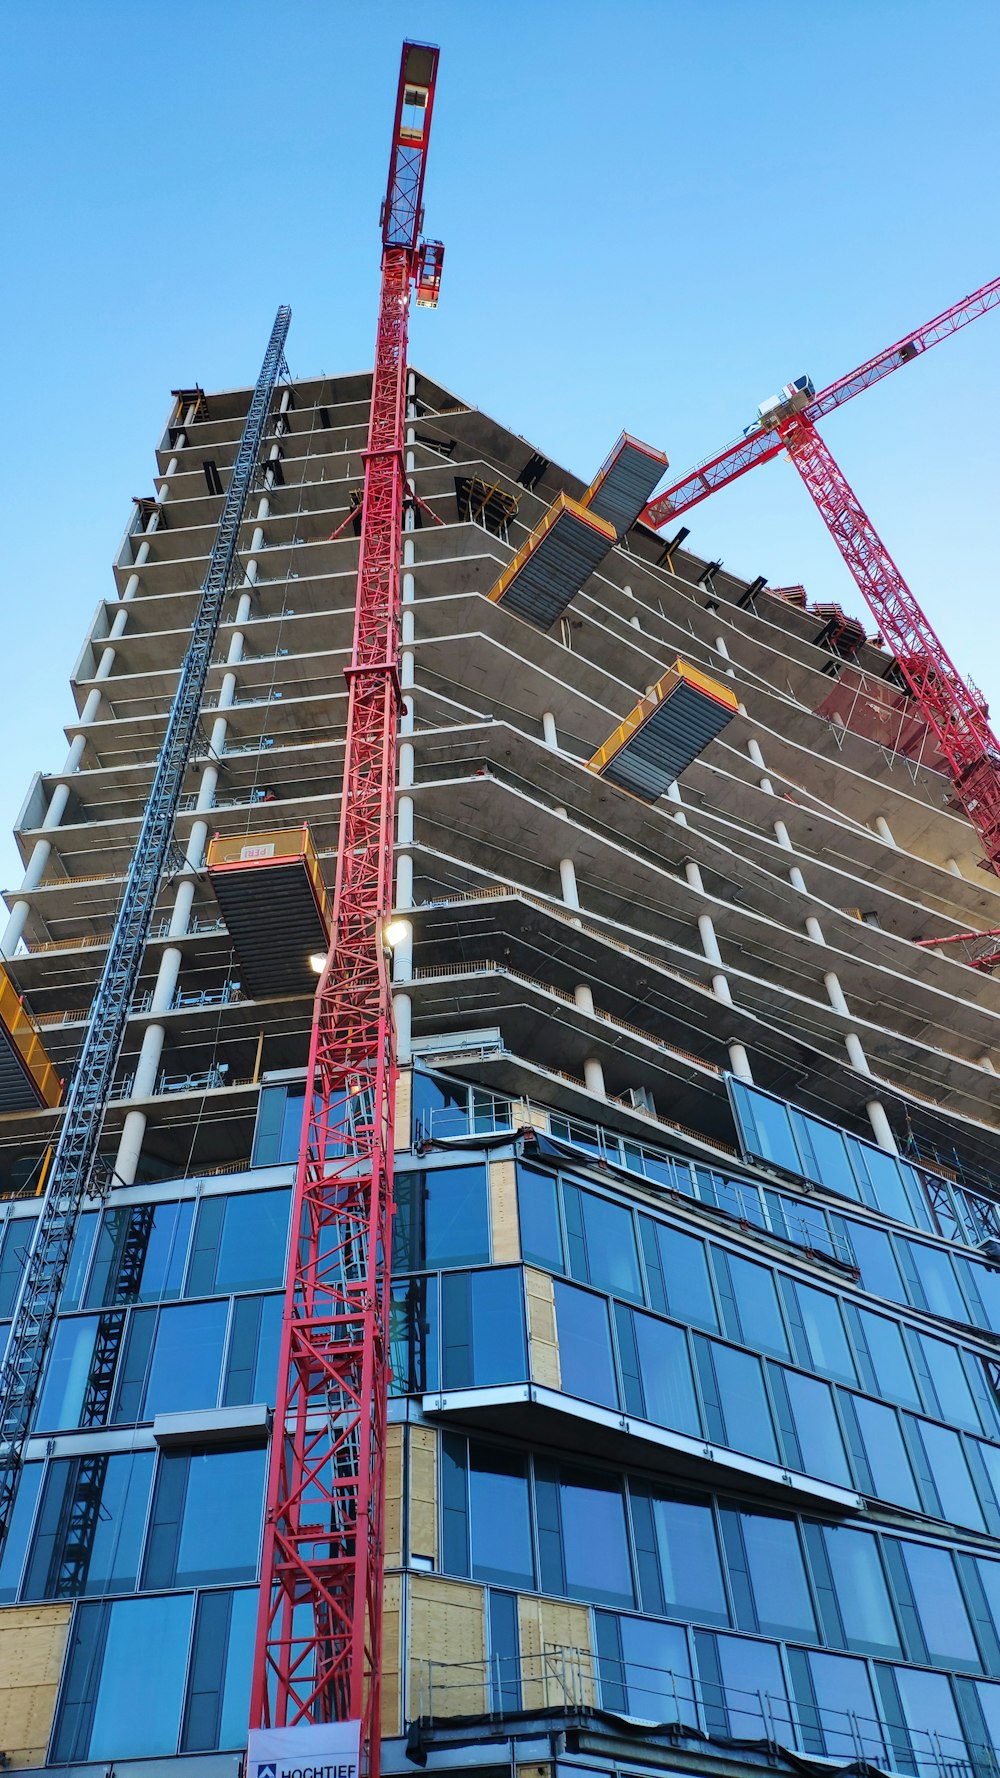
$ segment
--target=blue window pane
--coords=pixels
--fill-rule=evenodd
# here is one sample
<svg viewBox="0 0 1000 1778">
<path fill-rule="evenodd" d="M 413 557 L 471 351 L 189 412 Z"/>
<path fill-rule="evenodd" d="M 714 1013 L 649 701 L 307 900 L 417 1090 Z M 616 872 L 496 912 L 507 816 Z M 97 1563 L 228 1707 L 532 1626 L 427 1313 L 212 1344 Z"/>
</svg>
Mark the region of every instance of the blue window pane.
<svg viewBox="0 0 1000 1778">
<path fill-rule="evenodd" d="M 731 1317 L 734 1311 L 739 1324 L 730 1328 L 731 1334 L 756 1350 L 786 1359 L 791 1356 L 787 1334 L 781 1314 L 773 1273 L 770 1269 L 733 1254 L 725 1256 L 732 1285 L 734 1304 Z"/>
<path fill-rule="evenodd" d="M 411 1394 L 437 1389 L 439 1382 L 439 1279 L 435 1276 L 405 1278 L 393 1284 L 390 1311 L 390 1353 L 392 1372 L 391 1389 L 394 1394 Z"/>
<path fill-rule="evenodd" d="M 618 1395 L 611 1344 L 608 1303 L 604 1298 L 557 1280 L 554 1288 L 559 1345 L 562 1389 L 568 1394 L 609 1407 L 618 1406 Z"/>
<path fill-rule="evenodd" d="M 110 1615 L 86 1757 L 94 1761 L 171 1754 L 176 1751 L 192 1612 L 192 1595 L 173 1595 L 115 1602 L 108 1610 Z"/>
<path fill-rule="evenodd" d="M 955 1762 L 964 1762 L 956 1769 L 967 1773 L 967 1752 L 949 1680 L 947 1676 L 907 1667 L 896 1667 L 892 1669 L 910 1744 L 912 1768 L 920 1778 L 941 1778 L 942 1773 L 956 1770 Z"/>
<path fill-rule="evenodd" d="M 663 1427 L 699 1436 L 701 1430 L 687 1343 L 683 1330 L 646 1314 L 634 1311 L 633 1322 L 646 1418 Z"/>
<path fill-rule="evenodd" d="M 203 1594 L 198 1601 L 181 1747 L 184 1753 L 224 1748 L 239 1748 L 245 1739 L 249 1700 L 256 1598 L 254 1591 L 215 1592 Z"/>
<path fill-rule="evenodd" d="M 852 1398 L 876 1494 L 880 1499 L 920 1511 L 922 1506 L 896 1414 L 894 1410 L 859 1396 Z"/>
<path fill-rule="evenodd" d="M 732 1521 L 738 1521 L 755 1622 L 743 1622 L 742 1627 L 756 1630 L 767 1636 L 816 1638 L 816 1629 L 797 1528 L 794 1520 L 776 1515 L 726 1511 L 722 1516 L 728 1559 L 735 1580 L 739 1562 L 739 1540 L 732 1535 Z"/>
<path fill-rule="evenodd" d="M 526 1380 L 527 1370 L 521 1269 L 499 1268 L 463 1274 L 448 1272 L 441 1279 L 443 1384 L 446 1388 L 481 1387 Z"/>
<path fill-rule="evenodd" d="M 535 1583 L 528 1496 L 527 1463 L 522 1456 L 472 1442 L 469 1451 L 469 1507 L 471 1518 L 471 1542 L 472 1574 L 475 1579 L 516 1587 L 533 1588 Z"/>
<path fill-rule="evenodd" d="M 430 1168 L 424 1176 L 425 1263 L 429 1268 L 458 1266 L 490 1259 L 487 1173 L 485 1166 Z"/>
<path fill-rule="evenodd" d="M 777 1647 L 770 1643 L 729 1636 L 719 1636 L 714 1638 L 699 1638 L 699 1668 L 705 1702 L 714 1715 L 720 1711 L 723 1732 L 735 1738 L 754 1740 L 766 1739 L 794 1746 L 794 1739 L 790 1731 L 785 1683 Z M 701 1644 L 713 1644 L 718 1677 L 708 1671 Z"/>
<path fill-rule="evenodd" d="M 788 1108 L 781 1099 L 772 1099 L 739 1081 L 732 1080 L 730 1086 L 736 1111 L 736 1118 L 746 1153 L 756 1160 L 769 1161 L 791 1173 L 801 1173 L 802 1164 L 788 1117 Z"/>
<path fill-rule="evenodd" d="M 852 1486 L 852 1477 L 829 1385 L 795 1371 L 787 1370 L 783 1376 L 806 1473 L 848 1488 Z"/>
<path fill-rule="evenodd" d="M 860 1309 L 859 1321 L 875 1375 L 876 1384 L 881 1395 L 905 1407 L 920 1409 L 921 1403 L 912 1367 L 899 1324 L 883 1316 Z"/>
<path fill-rule="evenodd" d="M 636 1248 L 634 1220 L 630 1209 L 568 1184 L 564 1188 L 564 1200 L 570 1236 L 570 1266 L 574 1276 L 599 1288 L 634 1301 L 643 1301 Z"/>
<path fill-rule="evenodd" d="M 150 1421 L 156 1414 L 212 1407 L 217 1403 L 229 1305 L 222 1301 L 168 1307 L 159 1313 L 149 1366 L 141 1417 Z"/>
<path fill-rule="evenodd" d="M 631 1607 L 635 1604 L 625 1521 L 624 1502 L 619 1481 L 603 1473 L 565 1468 L 561 1473 L 559 1493 L 563 1556 L 568 1594 L 590 1603 Z"/>
<path fill-rule="evenodd" d="M 305 1083 L 281 1084 L 263 1087 L 260 1096 L 253 1154 L 253 1162 L 256 1167 L 293 1162 L 297 1159 L 300 1148 L 305 1097 Z"/>
<path fill-rule="evenodd" d="M 839 1304 L 833 1295 L 798 1282 L 795 1291 L 811 1360 L 816 1369 L 842 1382 L 857 1383 L 857 1378 Z"/>
<path fill-rule="evenodd" d="M 36 1431 L 53 1431 L 78 1426 L 90 1375 L 99 1320 L 97 1316 L 63 1318 L 57 1324 L 45 1372 L 45 1378 L 35 1422 Z"/>
<path fill-rule="evenodd" d="M 977 1762 L 977 1770 L 990 1770 L 995 1763 L 995 1749 L 1000 1748 L 1000 1685 L 978 1682 L 975 1688 L 986 1726 L 988 1739 L 987 1748 L 981 1749 L 977 1748 L 981 1763 Z"/>
<path fill-rule="evenodd" d="M 223 1405 L 258 1402 L 274 1405 L 276 1387 L 279 1347 L 284 1298 L 279 1294 L 243 1297 L 235 1303 L 226 1363 Z"/>
<path fill-rule="evenodd" d="M 814 1704 L 811 1710 L 806 1699 L 799 1699 L 805 1726 L 818 1728 L 825 1756 L 854 1762 L 857 1758 L 859 1737 L 864 1758 L 880 1766 L 886 1763 L 885 1747 L 878 1723 L 876 1706 L 865 1662 L 847 1657 L 810 1652 L 806 1657 Z"/>
<path fill-rule="evenodd" d="M 705 1342 L 711 1345 L 714 1370 L 725 1431 L 725 1442 L 733 1449 L 770 1461 L 778 1461 L 778 1449 L 759 1360 L 751 1355 L 714 1342 Z"/>
<path fill-rule="evenodd" d="M 426 1136 L 432 1136 L 437 1139 L 469 1134 L 469 1091 L 468 1086 L 425 1073 L 422 1069 L 413 1068 L 413 1112 L 415 1127 Z"/>
<path fill-rule="evenodd" d="M 141 1547 L 147 1514 L 154 1459 L 152 1451 L 132 1454 L 91 1454 L 78 1459 L 59 1460 L 49 1467 L 24 1596 L 38 1599 L 134 1590 L 137 1582 Z"/>
<path fill-rule="evenodd" d="M 933 1665 L 980 1670 L 981 1666 L 973 1633 L 950 1551 L 924 1544 L 900 1543 L 900 1548 L 916 1604 L 930 1660 Z"/>
<path fill-rule="evenodd" d="M 21 1474 L 9 1530 L 0 1553 L 0 1604 L 8 1604 L 16 1599 L 27 1550 L 32 1521 L 35 1513 L 43 1467 L 41 1461 L 25 1464 Z"/>
<path fill-rule="evenodd" d="M 227 1198 L 213 1287 L 220 1292 L 253 1290 L 282 1284 L 290 1202 L 289 1191 L 278 1190 L 240 1194 Z"/>
<path fill-rule="evenodd" d="M 969 1315 L 947 1252 L 917 1242 L 905 1241 L 904 1245 L 910 1256 L 925 1297 L 927 1307 L 932 1313 L 962 1322 L 968 1322 Z"/>
<path fill-rule="evenodd" d="M 154 1205 L 150 1204 L 113 1208 L 103 1213 L 84 1306 L 94 1307 L 126 1302 L 146 1302 L 180 1296 L 194 1206 L 190 1201 Z"/>
<path fill-rule="evenodd" d="M 902 1652 L 877 1540 L 868 1533 L 845 1527 L 823 1526 L 822 1534 L 833 1580 L 847 1647 L 858 1653 L 901 1657 Z"/>
<path fill-rule="evenodd" d="M 0 1303 L 0 1317 L 5 1318 L 11 1314 L 23 1275 L 25 1259 L 36 1225 L 36 1218 L 17 1218 L 8 1220 L 5 1226 L 0 1226 Z M 66 1307 L 75 1306 L 67 1302 Z"/>
<path fill-rule="evenodd" d="M 945 1517 L 948 1521 L 982 1530 L 986 1528 L 959 1435 L 946 1428 L 927 1421 L 916 1422 Z"/>
<path fill-rule="evenodd" d="M 906 1303 L 908 1299 L 889 1236 L 882 1230 L 852 1219 L 845 1219 L 845 1225 L 858 1264 L 865 1289 L 892 1302 Z"/>
<path fill-rule="evenodd" d="M 843 1132 L 791 1107 L 790 1115 L 792 1127 L 802 1156 L 802 1169 L 806 1177 L 838 1193 L 856 1198 L 860 1195 L 849 1163 Z"/>
<path fill-rule="evenodd" d="M 697 1238 L 646 1217 L 640 1217 L 640 1228 L 652 1306 L 682 1322 L 714 1332 L 719 1330 L 718 1316 L 710 1279 L 705 1244 Z"/>
<path fill-rule="evenodd" d="M 558 1208 L 556 1179 L 553 1175 L 518 1161 L 517 1166 L 517 1182 L 522 1256 L 525 1261 L 556 1273 L 564 1271 L 562 1239 Z"/>
<path fill-rule="evenodd" d="M 710 1624 L 728 1624 L 729 1619 L 713 1515 L 710 1505 L 653 1495 L 651 1503 L 665 1608 L 668 1615 Z"/>
<path fill-rule="evenodd" d="M 160 1465 L 144 1581 L 147 1587 L 170 1587 L 255 1579 L 257 1570 L 266 1453 L 258 1449 L 164 1456 Z"/>
<path fill-rule="evenodd" d="M 687 1642 L 683 1629 L 649 1619 L 622 1617 L 619 1622 L 628 1715 L 648 1721 L 692 1723 L 695 1719 Z"/>
<path fill-rule="evenodd" d="M 931 1403 L 931 1411 L 937 1410 L 949 1424 L 966 1428 L 976 1433 L 983 1430 L 958 1348 L 950 1343 L 925 1334 L 918 1335 L 937 1400 Z"/>
</svg>

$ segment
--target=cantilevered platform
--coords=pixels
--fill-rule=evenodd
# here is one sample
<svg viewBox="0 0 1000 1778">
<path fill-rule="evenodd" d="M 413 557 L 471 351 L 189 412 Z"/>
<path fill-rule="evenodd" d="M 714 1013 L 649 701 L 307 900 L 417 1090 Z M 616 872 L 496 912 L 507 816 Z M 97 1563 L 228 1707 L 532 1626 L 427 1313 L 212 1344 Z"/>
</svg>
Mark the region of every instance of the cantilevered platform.
<svg viewBox="0 0 1000 1778">
<path fill-rule="evenodd" d="M 710 678 L 679 658 L 588 762 L 589 769 L 644 800 L 653 803 L 737 713 L 738 699 L 731 687 Z"/>
<path fill-rule="evenodd" d="M 207 854 L 208 877 L 223 914 L 239 960 L 242 987 L 255 998 L 312 992 L 318 976 L 309 959 L 327 953 L 330 930 L 330 905 L 307 823 L 299 827 L 249 835 L 214 835 Z"/>
<path fill-rule="evenodd" d="M 489 593 L 489 599 L 542 629 L 549 629 L 618 539 L 614 524 L 561 492 Z"/>
<path fill-rule="evenodd" d="M 623 432 L 583 497 L 581 505 L 614 525 L 617 537 L 620 541 L 639 517 L 668 464 L 667 455 Z"/>
<path fill-rule="evenodd" d="M 45 1049 L 36 1026 L 4 970 L 0 967 L 0 1114 L 35 1109 L 40 1106 L 51 1109 L 59 1104 L 62 1094 L 62 1083 Z"/>
</svg>

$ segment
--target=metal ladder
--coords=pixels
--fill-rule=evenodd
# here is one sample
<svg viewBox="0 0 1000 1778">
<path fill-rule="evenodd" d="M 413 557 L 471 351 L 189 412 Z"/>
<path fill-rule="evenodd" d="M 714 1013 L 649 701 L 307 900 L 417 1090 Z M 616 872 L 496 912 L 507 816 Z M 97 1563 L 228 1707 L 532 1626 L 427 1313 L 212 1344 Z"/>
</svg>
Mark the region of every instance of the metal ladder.
<svg viewBox="0 0 1000 1778">
<path fill-rule="evenodd" d="M 85 1198 L 102 1193 L 96 1178 L 99 1140 L 164 871 L 171 853 L 174 824 L 188 762 L 198 731 L 200 709 L 225 595 L 236 563 L 239 531 L 254 481 L 276 382 L 287 370 L 283 353 L 292 311 L 279 307 L 243 430 L 157 766 L 103 970 L 67 1101 L 54 1161 L 15 1311 L 0 1386 L 0 1553 L 9 1529 L 26 1445 L 78 1217 Z"/>
</svg>

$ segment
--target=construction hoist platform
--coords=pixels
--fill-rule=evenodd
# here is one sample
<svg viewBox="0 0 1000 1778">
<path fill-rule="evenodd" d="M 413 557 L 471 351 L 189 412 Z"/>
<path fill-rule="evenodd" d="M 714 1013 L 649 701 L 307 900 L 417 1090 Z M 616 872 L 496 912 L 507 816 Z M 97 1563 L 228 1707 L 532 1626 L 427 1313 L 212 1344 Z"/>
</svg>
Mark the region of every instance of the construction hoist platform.
<svg viewBox="0 0 1000 1778">
<path fill-rule="evenodd" d="M 251 1773 L 259 1750 L 291 1732 L 303 1749 L 316 1744 L 322 1725 L 348 1725 L 371 1778 L 378 1770 L 389 1291 L 395 1053 L 384 931 L 391 908 L 397 725 L 400 711 L 397 648 L 405 477 L 406 363 L 410 298 L 431 307 L 436 300 L 443 253 L 440 243 L 421 243 L 422 195 L 438 63 L 437 49 L 407 42 L 403 47 L 388 185 L 382 212 L 381 292 L 361 509 L 360 549 L 330 949 L 317 987 L 307 1077 L 305 1120 L 293 1202 L 291 1247 L 267 1496 L 260 1605 L 251 1702 Z"/>
<path fill-rule="evenodd" d="M 256 473 L 276 382 L 286 370 L 283 353 L 292 311 L 284 306 L 278 310 L 242 433 L 156 769 L 105 962 L 71 1084 L 46 1191 L 14 1313 L 0 1388 L 0 1551 L 8 1531 L 46 1357 L 81 1208 L 88 1197 L 103 1195 L 108 1182 L 99 1164 L 98 1146 L 164 870 L 168 863 L 186 770 L 198 730 L 200 709 L 225 596 L 233 575 L 240 527 Z"/>
</svg>

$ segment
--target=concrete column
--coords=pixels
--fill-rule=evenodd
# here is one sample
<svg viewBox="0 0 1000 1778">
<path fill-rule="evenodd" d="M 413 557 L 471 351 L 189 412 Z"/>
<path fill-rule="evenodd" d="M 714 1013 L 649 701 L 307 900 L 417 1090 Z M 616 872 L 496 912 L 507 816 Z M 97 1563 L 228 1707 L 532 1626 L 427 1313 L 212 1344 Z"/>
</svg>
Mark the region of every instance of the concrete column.
<svg viewBox="0 0 1000 1778">
<path fill-rule="evenodd" d="M 30 902 L 18 899 L 12 906 L 0 943 L 0 957 L 9 958 L 13 956 L 21 940 L 30 912 Z M 21 886 L 22 891 L 34 890 L 42 880 L 52 850 L 51 841 L 40 838 L 34 846 L 24 873 Z"/>
<path fill-rule="evenodd" d="M 718 999 L 728 1005 L 733 1006 L 732 996 L 727 977 L 723 974 L 717 974 L 712 977 L 712 985 L 713 991 Z"/>
<path fill-rule="evenodd" d="M 413 907 L 413 859 L 409 853 L 402 853 L 397 856 L 396 863 L 395 906 L 398 911 Z"/>
<path fill-rule="evenodd" d="M 172 1005 L 182 960 L 182 953 L 177 947 L 167 946 L 162 953 L 156 982 L 153 991 L 150 1009 L 152 1013 L 162 1013 L 168 1011 Z"/>
<path fill-rule="evenodd" d="M 761 750 L 756 738 L 752 737 L 747 741 L 747 752 L 752 762 L 762 770 L 766 769 L 765 764 Z"/>
<path fill-rule="evenodd" d="M 805 925 L 805 929 L 808 936 L 815 942 L 824 946 L 826 941 L 819 922 L 815 917 L 810 915 L 806 917 Z"/>
<path fill-rule="evenodd" d="M 69 800 L 70 792 L 69 787 L 63 783 L 59 783 L 54 787 L 45 817 L 42 823 L 43 830 L 53 829 L 59 826 Z"/>
<path fill-rule="evenodd" d="M 602 1098 L 606 1098 L 606 1090 L 602 1064 L 598 1058 L 589 1057 L 584 1060 L 584 1078 L 587 1089 L 594 1095 Z"/>
<path fill-rule="evenodd" d="M 218 768 L 214 765 L 208 764 L 203 769 L 197 797 L 196 807 L 199 811 L 211 809 L 214 805 L 219 776 Z"/>
<path fill-rule="evenodd" d="M 850 1016 L 849 1008 L 836 972 L 830 971 L 825 974 L 823 979 L 831 1006 L 836 1012 L 846 1017 Z"/>
<path fill-rule="evenodd" d="M 408 796 L 399 796 L 397 806 L 397 842 L 401 845 L 407 845 L 412 844 L 414 835 L 414 806 L 413 799 Z"/>
<path fill-rule="evenodd" d="M 774 795 L 773 785 L 770 779 L 765 776 L 758 780 L 759 788 L 767 794 Z"/>
<path fill-rule="evenodd" d="M 891 846 L 895 847 L 896 843 L 888 823 L 882 815 L 875 816 L 875 826 L 877 831 L 884 841 Z"/>
<path fill-rule="evenodd" d="M 785 823 L 780 820 L 776 820 L 773 824 L 773 830 L 778 843 L 783 849 L 790 851 L 794 850 Z"/>
<path fill-rule="evenodd" d="M 406 993 L 401 992 L 393 994 L 393 1007 L 396 1037 L 396 1049 L 397 1061 L 400 1066 L 408 1065 L 412 1059 L 412 998 Z"/>
<path fill-rule="evenodd" d="M 668 785 L 666 793 L 668 800 L 678 805 L 682 805 L 682 796 L 678 782 L 674 780 Z M 679 806 L 673 818 L 680 825 L 687 826 L 687 818 L 681 806 Z"/>
<path fill-rule="evenodd" d="M 577 1007 L 589 1014 L 594 1014 L 595 1008 L 591 987 L 585 983 L 577 983 L 574 989 L 574 997 Z"/>
<path fill-rule="evenodd" d="M 415 755 L 413 743 L 405 739 L 399 744 L 398 759 L 398 785 L 400 789 L 413 787 L 415 770 Z"/>
<path fill-rule="evenodd" d="M 171 912 L 168 930 L 168 936 L 172 938 L 182 935 L 187 932 L 194 899 L 196 883 L 193 877 L 186 877 L 178 885 L 173 908 Z"/>
<path fill-rule="evenodd" d="M 413 925 L 407 920 L 401 920 L 398 925 L 405 928 L 405 933 L 394 946 L 392 952 L 392 982 L 408 983 L 413 980 Z"/>
<path fill-rule="evenodd" d="M 641 622 L 638 614 L 631 614 L 629 619 L 630 626 L 638 630 L 641 630 Z"/>
<path fill-rule="evenodd" d="M 801 870 L 797 865 L 789 868 L 788 877 L 791 885 L 799 891 L 803 893 L 807 893 L 806 884 Z"/>
<path fill-rule="evenodd" d="M 724 659 L 728 662 L 731 658 L 724 638 L 718 635 L 715 639 L 715 647 Z M 736 678 L 736 670 L 731 664 L 725 668 L 725 675 L 731 678 Z"/>
<path fill-rule="evenodd" d="M 990 1057 L 984 1054 L 978 1060 L 978 1065 L 993 1075 L 996 1071 L 994 1065 Z"/>
<path fill-rule="evenodd" d="M 709 962 L 718 966 L 722 966 L 722 959 L 713 922 L 711 918 L 706 912 L 698 916 L 698 927 L 705 957 Z"/>
<path fill-rule="evenodd" d="M 544 711 L 542 716 L 543 734 L 544 745 L 553 750 L 558 750 L 558 741 L 557 730 L 554 715 L 549 711 Z"/>
<path fill-rule="evenodd" d="M 856 1033 L 850 1031 L 845 1038 L 845 1045 L 851 1065 L 859 1072 L 868 1075 L 871 1071 L 865 1053 L 860 1040 Z"/>
<path fill-rule="evenodd" d="M 693 860 L 687 860 L 684 867 L 687 883 L 698 893 L 704 895 L 705 891 L 699 865 Z"/>
<path fill-rule="evenodd" d="M 898 1147 L 882 1102 L 875 1097 L 866 1102 L 866 1109 L 877 1144 L 882 1149 L 891 1154 L 898 1154 Z"/>
<path fill-rule="evenodd" d="M 185 856 L 187 864 L 194 869 L 199 869 L 203 863 L 208 833 L 208 823 L 203 820 L 196 820 L 192 824 Z"/>
<path fill-rule="evenodd" d="M 734 1041 L 727 1046 L 733 1075 L 752 1084 L 753 1078 L 747 1051 L 742 1043 Z"/>
<path fill-rule="evenodd" d="M 575 870 L 573 862 L 570 858 L 564 858 L 559 861 L 559 868 L 562 899 L 569 906 L 575 909 L 580 908 Z"/>
<path fill-rule="evenodd" d="M 949 857 L 946 861 L 948 870 L 955 876 L 962 877 L 962 872 L 958 863 L 953 857 Z"/>
</svg>

